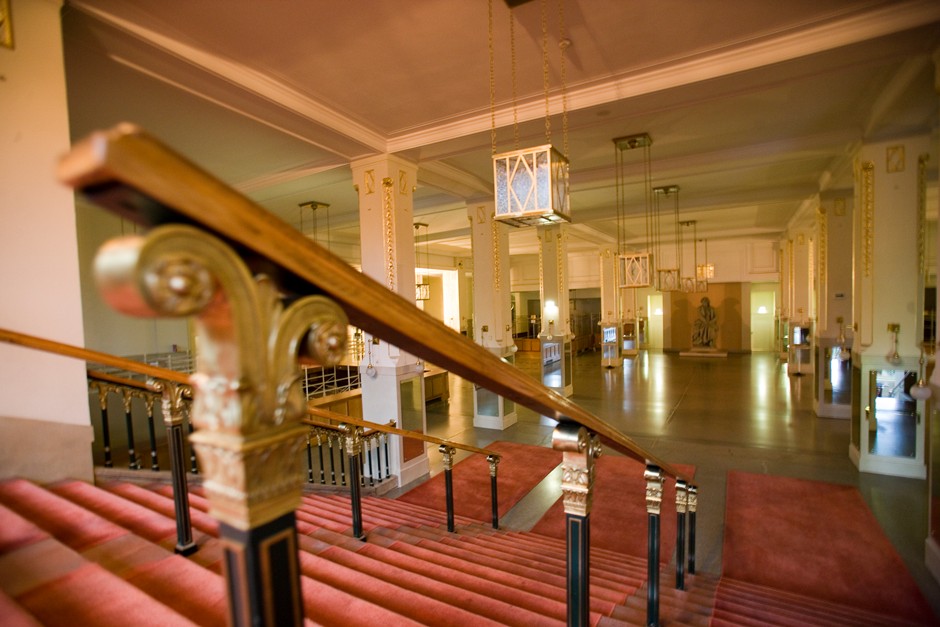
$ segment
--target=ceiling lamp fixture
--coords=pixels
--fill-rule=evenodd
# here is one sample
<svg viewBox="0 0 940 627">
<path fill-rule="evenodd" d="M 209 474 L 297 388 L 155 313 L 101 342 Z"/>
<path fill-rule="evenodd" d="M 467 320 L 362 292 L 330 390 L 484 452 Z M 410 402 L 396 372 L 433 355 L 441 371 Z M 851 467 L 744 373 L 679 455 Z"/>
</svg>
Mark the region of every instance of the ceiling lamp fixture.
<svg viewBox="0 0 940 627">
<path fill-rule="evenodd" d="M 681 221 L 680 225 L 683 229 L 692 227 L 692 256 L 691 271 L 687 274 L 683 273 L 684 249 L 684 235 L 680 234 L 680 269 L 681 291 L 688 293 L 696 293 L 707 292 L 708 285 L 707 278 L 706 263 L 699 264 L 698 254 L 697 221 L 693 220 Z"/>
<path fill-rule="evenodd" d="M 429 256 L 429 224 L 421 222 L 414 223 L 416 248 L 416 286 L 415 295 L 416 301 L 426 301 L 430 299 L 430 286 L 428 274 L 430 265 Z M 424 228 L 424 262 L 422 267 L 423 273 L 419 274 L 417 267 L 421 261 L 420 255 L 421 249 L 419 245 L 419 230 Z"/>
<path fill-rule="evenodd" d="M 311 237 L 315 243 L 320 244 L 319 235 L 319 225 L 320 209 L 325 215 L 325 237 L 327 250 L 331 250 L 330 224 L 330 219 L 329 210 L 330 204 L 316 201 L 306 201 L 298 205 L 300 212 L 300 230 L 303 235 Z M 308 234 L 305 227 L 304 213 L 308 208 L 312 216 L 312 233 Z"/>
<path fill-rule="evenodd" d="M 548 40 L 547 0 L 541 1 L 542 66 L 545 107 L 545 144 L 523 149 L 519 148 L 518 119 L 516 109 L 516 66 L 513 7 L 509 11 L 515 150 L 498 154 L 496 149 L 495 112 L 495 56 L 493 38 L 493 21 L 492 0 L 489 0 L 489 34 L 491 131 L 494 177 L 495 219 L 514 226 L 525 226 L 570 222 L 569 170 L 567 132 L 567 99 L 565 53 L 570 44 L 564 35 L 564 0 L 559 0 L 559 40 L 563 111 L 564 154 L 555 149 L 551 142 L 550 94 Z"/>
<path fill-rule="evenodd" d="M 619 265 L 619 287 L 646 287 L 652 285 L 653 267 L 652 249 L 651 178 L 651 162 L 650 149 L 652 141 L 648 133 L 614 138 L 616 166 L 616 187 L 617 233 Z M 642 160 L 643 176 L 642 186 L 643 192 L 644 213 L 646 221 L 646 250 L 642 252 L 632 252 L 627 250 L 626 216 L 628 203 L 626 194 L 628 161 L 633 162 L 626 157 L 631 153 L 639 155 Z"/>
<path fill-rule="evenodd" d="M 654 256 L 656 260 L 656 289 L 664 292 L 681 290 L 681 276 L 680 278 L 682 235 L 679 220 L 679 185 L 668 185 L 653 188 L 654 204 L 654 218 L 652 227 L 654 247 Z M 664 255 L 669 251 L 663 246 L 662 235 L 662 213 L 670 209 L 671 204 L 672 221 L 673 249 L 670 254 L 671 258 L 667 262 Z"/>
</svg>

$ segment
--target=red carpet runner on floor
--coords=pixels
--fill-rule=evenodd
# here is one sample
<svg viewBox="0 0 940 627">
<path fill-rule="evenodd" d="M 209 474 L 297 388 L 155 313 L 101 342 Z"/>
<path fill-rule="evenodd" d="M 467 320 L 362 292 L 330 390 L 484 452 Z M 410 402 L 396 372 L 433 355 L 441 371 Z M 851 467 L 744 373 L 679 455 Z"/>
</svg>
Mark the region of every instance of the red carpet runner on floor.
<svg viewBox="0 0 940 627">
<path fill-rule="evenodd" d="M 597 461 L 594 500 L 590 521 L 591 546 L 643 558 L 647 557 L 647 539 L 648 521 L 645 501 L 646 487 L 644 476 L 645 465 L 628 457 L 603 455 Z M 660 525 L 661 537 L 660 560 L 668 563 L 675 548 L 676 532 L 675 481 L 667 477 L 665 481 Z M 565 538 L 565 516 L 562 503 L 559 499 L 531 531 L 535 533 L 558 538 Z M 676 464 L 677 469 L 693 477 L 695 469 L 691 466 Z"/>
<path fill-rule="evenodd" d="M 561 462 L 562 453 L 543 447 L 498 441 L 486 447 L 501 454 L 497 475 L 499 516 L 503 516 Z M 455 514 L 481 521 L 490 521 L 492 513 L 489 466 L 483 455 L 474 455 L 454 465 L 452 473 L 454 489 Z M 445 497 L 444 474 L 440 474 L 400 496 L 398 500 L 439 510 L 445 510 Z"/>
<path fill-rule="evenodd" d="M 722 576 L 930 624 L 934 621 L 933 614 L 900 557 L 884 534 L 856 488 L 828 483 L 731 471 L 728 475 Z"/>
</svg>

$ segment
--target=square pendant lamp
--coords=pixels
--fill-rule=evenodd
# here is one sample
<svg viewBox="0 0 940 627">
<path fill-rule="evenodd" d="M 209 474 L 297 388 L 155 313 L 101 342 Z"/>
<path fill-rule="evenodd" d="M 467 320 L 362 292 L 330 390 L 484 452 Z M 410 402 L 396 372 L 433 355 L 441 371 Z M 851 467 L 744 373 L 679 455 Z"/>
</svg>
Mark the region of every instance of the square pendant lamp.
<svg viewBox="0 0 940 627">
<path fill-rule="evenodd" d="M 567 159 L 550 144 L 493 155 L 495 199 L 495 219 L 514 226 L 524 226 L 543 225 L 570 221 L 569 176 L 569 164 Z"/>
</svg>

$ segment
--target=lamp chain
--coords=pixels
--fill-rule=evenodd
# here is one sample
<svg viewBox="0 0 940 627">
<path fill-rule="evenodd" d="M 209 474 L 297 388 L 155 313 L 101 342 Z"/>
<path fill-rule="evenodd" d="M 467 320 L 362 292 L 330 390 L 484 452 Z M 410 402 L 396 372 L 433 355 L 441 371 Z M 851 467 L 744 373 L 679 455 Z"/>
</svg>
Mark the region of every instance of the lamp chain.
<svg viewBox="0 0 940 627">
<path fill-rule="evenodd" d="M 548 44 L 547 9 L 547 0 L 541 0 L 541 20 L 542 42 L 542 58 L 543 84 L 545 104 L 545 127 L 546 143 L 551 144 L 551 127 L 549 90 L 550 86 L 549 67 Z"/>
<path fill-rule="evenodd" d="M 494 156 L 497 151 L 496 117 L 495 110 L 496 105 L 495 101 L 496 97 L 495 76 L 495 53 L 494 49 L 493 0 L 488 0 L 488 37 L 489 59 L 489 83 L 490 107 L 491 129 L 491 152 Z"/>
<path fill-rule="evenodd" d="M 520 143 L 520 138 L 518 121 L 517 102 L 516 58 L 514 18 L 513 9 L 510 8 L 509 15 L 510 44 L 511 56 L 511 73 L 512 93 L 514 149 L 518 151 Z"/>
<path fill-rule="evenodd" d="M 560 59 L 560 69 L 562 88 L 562 115 L 563 137 L 563 153 L 566 159 L 569 159 L 568 128 L 568 117 L 566 57 L 566 52 L 571 43 L 567 38 L 566 34 L 565 21 L 564 0 L 559 0 L 558 4 L 559 10 L 559 37 Z"/>
</svg>

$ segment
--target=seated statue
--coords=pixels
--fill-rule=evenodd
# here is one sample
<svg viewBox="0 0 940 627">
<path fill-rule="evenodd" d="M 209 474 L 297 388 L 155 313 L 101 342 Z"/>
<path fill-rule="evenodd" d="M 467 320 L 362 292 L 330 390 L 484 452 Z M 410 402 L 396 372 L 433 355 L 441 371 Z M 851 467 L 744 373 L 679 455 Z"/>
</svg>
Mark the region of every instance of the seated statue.
<svg viewBox="0 0 940 627">
<path fill-rule="evenodd" d="M 714 348 L 716 343 L 718 328 L 716 310 L 710 305 L 710 301 L 708 297 L 703 297 L 698 308 L 699 317 L 694 323 L 692 339 L 693 347 L 699 347 Z"/>
</svg>

